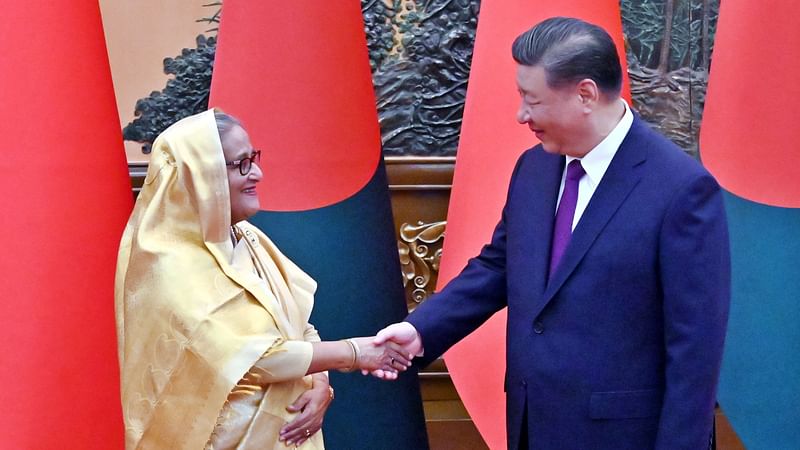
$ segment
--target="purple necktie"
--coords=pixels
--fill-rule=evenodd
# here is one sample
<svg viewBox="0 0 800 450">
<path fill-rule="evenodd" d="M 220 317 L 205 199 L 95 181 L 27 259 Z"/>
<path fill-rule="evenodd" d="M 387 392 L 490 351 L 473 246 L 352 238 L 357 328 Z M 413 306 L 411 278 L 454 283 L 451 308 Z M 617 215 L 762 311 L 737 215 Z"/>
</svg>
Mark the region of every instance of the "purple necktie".
<svg viewBox="0 0 800 450">
<path fill-rule="evenodd" d="M 552 277 L 571 238 L 572 230 L 572 225 L 577 203 L 579 183 L 585 172 L 581 165 L 580 160 L 573 160 L 568 166 L 564 187 L 556 215 L 551 247 L 551 257 L 550 262 L 549 277 Z"/>
</svg>

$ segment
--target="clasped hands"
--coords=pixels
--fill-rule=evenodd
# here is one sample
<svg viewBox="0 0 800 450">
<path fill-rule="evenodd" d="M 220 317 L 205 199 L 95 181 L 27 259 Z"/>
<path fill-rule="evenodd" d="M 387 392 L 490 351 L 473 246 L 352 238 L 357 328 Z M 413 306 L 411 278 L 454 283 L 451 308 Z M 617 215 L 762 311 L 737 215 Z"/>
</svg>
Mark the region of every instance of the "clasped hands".
<svg viewBox="0 0 800 450">
<path fill-rule="evenodd" d="M 371 374 L 377 378 L 387 380 L 396 380 L 400 372 L 407 370 L 415 356 L 420 356 L 422 348 L 422 341 L 417 331 L 410 323 L 401 322 L 390 325 L 382 330 L 375 337 L 364 337 L 347 339 L 346 341 L 352 348 L 352 361 L 345 371 L 359 370 L 365 375 Z"/>
<path fill-rule="evenodd" d="M 352 349 L 352 359 L 348 364 L 348 370 L 361 370 L 364 375 L 371 374 L 377 378 L 387 380 L 394 380 L 411 365 L 411 360 L 422 353 L 422 341 L 416 329 L 406 321 L 390 325 L 382 330 L 374 337 L 351 338 L 347 340 Z M 324 415 L 333 397 L 333 390 L 329 387 L 328 377 L 323 372 L 312 375 L 313 383 L 312 388 L 303 393 L 287 410 L 299 414 L 296 418 L 281 428 L 279 439 L 289 445 L 301 445 L 321 428 Z"/>
</svg>

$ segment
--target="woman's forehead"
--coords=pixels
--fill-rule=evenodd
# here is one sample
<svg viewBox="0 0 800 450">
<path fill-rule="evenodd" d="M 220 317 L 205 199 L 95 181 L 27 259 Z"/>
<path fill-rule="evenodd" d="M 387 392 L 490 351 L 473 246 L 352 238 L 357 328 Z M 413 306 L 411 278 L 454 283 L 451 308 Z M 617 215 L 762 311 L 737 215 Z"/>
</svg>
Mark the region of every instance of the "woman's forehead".
<svg viewBox="0 0 800 450">
<path fill-rule="evenodd" d="M 247 132 L 240 126 L 235 126 L 221 136 L 221 142 L 223 149 L 223 153 L 228 157 L 245 157 L 254 151 Z"/>
</svg>

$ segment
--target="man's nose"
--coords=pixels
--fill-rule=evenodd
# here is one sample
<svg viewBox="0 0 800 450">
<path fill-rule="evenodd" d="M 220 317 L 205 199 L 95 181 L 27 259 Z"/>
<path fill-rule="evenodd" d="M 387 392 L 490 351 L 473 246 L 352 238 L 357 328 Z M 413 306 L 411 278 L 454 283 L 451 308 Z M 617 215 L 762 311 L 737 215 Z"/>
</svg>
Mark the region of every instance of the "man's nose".
<svg viewBox="0 0 800 450">
<path fill-rule="evenodd" d="M 523 124 L 527 123 L 529 120 L 529 115 L 527 109 L 524 105 L 520 105 L 517 112 L 516 117 L 518 123 Z"/>
</svg>

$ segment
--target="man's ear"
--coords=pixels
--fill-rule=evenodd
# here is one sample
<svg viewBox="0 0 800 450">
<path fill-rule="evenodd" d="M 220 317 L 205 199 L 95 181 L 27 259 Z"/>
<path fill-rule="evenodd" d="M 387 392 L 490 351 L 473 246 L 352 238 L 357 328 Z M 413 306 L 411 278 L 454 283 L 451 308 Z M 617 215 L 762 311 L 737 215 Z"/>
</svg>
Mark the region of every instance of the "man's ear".
<svg viewBox="0 0 800 450">
<path fill-rule="evenodd" d="M 601 93 L 597 85 L 594 80 L 587 78 L 578 82 L 576 89 L 580 102 L 586 108 L 589 113 L 601 99 Z"/>
</svg>

